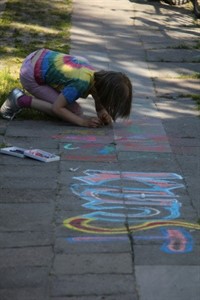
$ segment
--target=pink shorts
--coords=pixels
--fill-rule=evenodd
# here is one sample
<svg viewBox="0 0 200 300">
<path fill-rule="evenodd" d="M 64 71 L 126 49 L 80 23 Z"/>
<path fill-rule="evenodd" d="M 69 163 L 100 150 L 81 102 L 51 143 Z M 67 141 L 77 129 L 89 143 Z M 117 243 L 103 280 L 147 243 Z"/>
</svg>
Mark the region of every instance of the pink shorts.
<svg viewBox="0 0 200 300">
<path fill-rule="evenodd" d="M 32 64 L 31 60 L 36 53 L 38 51 L 35 51 L 26 57 L 21 67 L 20 74 L 20 80 L 23 87 L 26 90 L 32 95 L 37 98 L 46 102 L 53 103 L 55 102 L 59 94 L 58 92 L 49 86 L 45 85 L 39 85 L 36 81 L 34 75 L 34 68 Z"/>
</svg>

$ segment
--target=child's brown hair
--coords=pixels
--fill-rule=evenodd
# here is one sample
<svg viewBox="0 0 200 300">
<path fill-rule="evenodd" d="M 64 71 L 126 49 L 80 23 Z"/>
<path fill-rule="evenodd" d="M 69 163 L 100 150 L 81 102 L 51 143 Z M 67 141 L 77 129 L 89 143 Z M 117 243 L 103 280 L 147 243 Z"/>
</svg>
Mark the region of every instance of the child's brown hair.
<svg viewBox="0 0 200 300">
<path fill-rule="evenodd" d="M 111 71 L 106 71 L 102 70 L 94 73 L 94 86 L 100 102 L 107 111 L 114 121 L 119 117 L 124 118 L 128 117 L 131 111 L 132 95 L 132 85 L 130 80 L 124 73 Z"/>
</svg>

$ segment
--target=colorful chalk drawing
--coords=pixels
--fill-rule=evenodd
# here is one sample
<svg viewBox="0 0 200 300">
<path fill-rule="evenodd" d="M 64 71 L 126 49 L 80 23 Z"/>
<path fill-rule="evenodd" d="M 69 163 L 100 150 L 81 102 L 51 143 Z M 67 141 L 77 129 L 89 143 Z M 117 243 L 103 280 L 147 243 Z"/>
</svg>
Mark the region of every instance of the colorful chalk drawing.
<svg viewBox="0 0 200 300">
<path fill-rule="evenodd" d="M 65 144 L 64 147 L 65 150 L 76 150 L 81 149 L 82 152 L 82 149 L 88 149 L 93 148 L 91 149 L 97 148 L 97 153 L 100 154 L 105 155 L 115 152 L 115 148 L 113 144 L 112 143 L 108 145 L 101 145 L 99 150 L 96 144 L 88 144 L 90 145 L 86 144 L 82 145 L 82 147 L 77 147 L 79 146 L 75 147 L 77 146 L 74 147 L 72 143 L 67 143 L 69 144 Z"/>
<path fill-rule="evenodd" d="M 114 162 L 118 162 L 118 153 L 129 151 L 137 153 L 137 152 L 150 154 L 151 153 L 170 153 L 171 151 L 168 140 L 162 128 L 160 120 L 153 118 L 146 117 L 142 118 L 140 116 L 126 122 L 115 123 L 112 130 L 112 128 L 107 128 L 89 129 L 79 128 L 67 129 L 57 135 L 51 137 L 64 144 L 63 147 L 62 160 L 77 161 Z"/>
<path fill-rule="evenodd" d="M 114 144 L 112 143 L 104 145 L 103 144 L 89 143 L 80 144 L 68 143 L 63 146 L 64 150 L 62 157 L 63 160 L 88 161 L 117 161 L 116 148 Z"/>
<path fill-rule="evenodd" d="M 64 149 L 67 150 L 73 150 L 80 149 L 80 147 L 74 147 L 73 144 L 69 144 L 71 143 L 64 145 Z"/>
<path fill-rule="evenodd" d="M 114 138 L 117 145 L 117 151 L 129 151 L 136 152 L 134 151 L 147 152 L 170 153 L 171 149 L 169 144 L 168 139 L 162 127 L 161 121 L 159 119 L 147 117 L 143 117 L 134 117 L 134 120 L 125 125 L 126 124 L 121 124 L 121 126 L 114 131 Z"/>
<path fill-rule="evenodd" d="M 164 241 L 160 249 L 166 253 L 187 253 L 192 251 L 194 243 L 193 237 L 187 229 L 196 230 L 200 230 L 200 225 L 178 220 L 180 213 L 181 203 L 177 200 L 177 196 L 172 191 L 185 186 L 181 183 L 182 177 L 176 173 L 128 172 L 92 170 L 85 170 L 83 176 L 73 177 L 80 182 L 72 184 L 71 188 L 72 192 L 84 201 L 82 206 L 91 212 L 64 220 L 64 226 L 70 229 L 89 234 L 84 237 L 72 237 L 68 238 L 68 242 L 102 242 L 127 240 L 127 236 L 131 234 L 134 240 L 159 240 Z M 159 228 L 160 234 L 156 235 L 136 235 L 135 233 L 149 230 Z"/>
<path fill-rule="evenodd" d="M 80 132 L 84 133 L 88 131 L 75 130 L 68 134 L 63 134 L 52 136 L 53 139 L 57 139 L 61 142 L 64 142 L 63 149 L 65 150 L 62 154 L 62 160 L 78 161 L 94 161 L 105 162 L 109 161 L 115 162 L 117 161 L 116 146 L 114 141 L 113 143 L 113 137 L 103 134 L 101 130 L 97 136 L 90 133 L 90 135 L 80 135 Z"/>
</svg>

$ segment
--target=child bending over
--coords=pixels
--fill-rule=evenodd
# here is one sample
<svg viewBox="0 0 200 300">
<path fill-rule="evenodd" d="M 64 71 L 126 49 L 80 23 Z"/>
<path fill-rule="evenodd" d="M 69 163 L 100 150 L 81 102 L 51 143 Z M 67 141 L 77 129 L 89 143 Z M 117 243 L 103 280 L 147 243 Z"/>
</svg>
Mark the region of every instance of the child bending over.
<svg viewBox="0 0 200 300">
<path fill-rule="evenodd" d="M 98 71 L 90 64 L 88 60 L 82 57 L 77 57 L 46 49 L 41 49 L 30 54 L 23 63 L 20 72 L 20 80 L 24 89 L 29 92 L 32 96 L 27 95 L 17 88 L 13 89 L 0 109 L 1 116 L 6 119 L 13 119 L 18 112 L 23 108 L 33 108 L 48 114 L 56 116 L 65 121 L 81 126 L 94 128 L 104 125 L 110 124 L 119 117 L 124 118 L 130 116 L 132 97 L 132 85 L 128 77 L 121 72 L 107 71 L 102 70 Z M 93 97 L 97 114 L 97 117 L 83 118 L 79 104 L 75 101 L 79 98 L 86 98 L 90 93 Z"/>
</svg>

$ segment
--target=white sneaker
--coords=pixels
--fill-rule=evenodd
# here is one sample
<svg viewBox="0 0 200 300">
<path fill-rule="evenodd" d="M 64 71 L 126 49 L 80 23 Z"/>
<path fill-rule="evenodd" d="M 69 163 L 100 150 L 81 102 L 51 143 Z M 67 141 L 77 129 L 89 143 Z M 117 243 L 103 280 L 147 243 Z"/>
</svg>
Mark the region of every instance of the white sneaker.
<svg viewBox="0 0 200 300">
<path fill-rule="evenodd" d="M 0 109 L 0 113 L 3 118 L 8 120 L 12 120 L 15 116 L 15 115 L 21 111 L 21 109 L 17 103 L 17 99 L 25 94 L 18 88 L 14 88 L 10 93 L 8 97 L 1 107 Z"/>
</svg>

